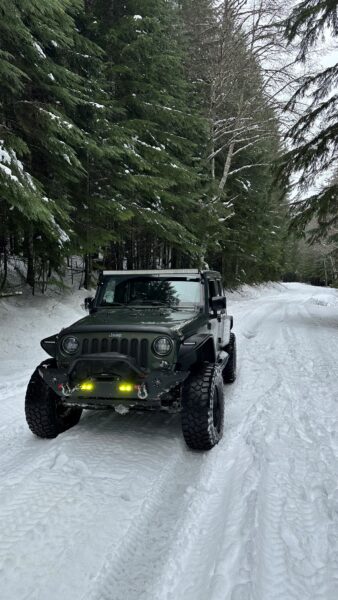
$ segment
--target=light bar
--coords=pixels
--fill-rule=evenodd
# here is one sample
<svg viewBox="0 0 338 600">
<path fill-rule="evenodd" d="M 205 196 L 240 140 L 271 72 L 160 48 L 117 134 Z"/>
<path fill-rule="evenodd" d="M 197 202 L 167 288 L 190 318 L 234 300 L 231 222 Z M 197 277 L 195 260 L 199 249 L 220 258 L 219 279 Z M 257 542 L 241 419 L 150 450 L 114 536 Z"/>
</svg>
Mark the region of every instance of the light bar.
<svg viewBox="0 0 338 600">
<path fill-rule="evenodd" d="M 86 391 L 90 392 L 94 390 L 94 383 L 90 381 L 87 381 L 80 384 L 80 387 L 81 391 Z"/>
<path fill-rule="evenodd" d="M 132 392 L 134 388 L 133 384 L 127 383 L 121 383 L 120 385 L 119 383 L 118 390 L 121 392 L 127 393 L 131 393 Z"/>
<path fill-rule="evenodd" d="M 156 269 L 158 270 L 131 270 L 109 271 L 103 271 L 103 275 L 146 275 L 155 275 L 159 276 L 166 275 L 179 275 L 183 276 L 188 275 L 197 275 L 201 272 L 197 269 L 182 269 L 166 270 L 162 270 Z"/>
</svg>

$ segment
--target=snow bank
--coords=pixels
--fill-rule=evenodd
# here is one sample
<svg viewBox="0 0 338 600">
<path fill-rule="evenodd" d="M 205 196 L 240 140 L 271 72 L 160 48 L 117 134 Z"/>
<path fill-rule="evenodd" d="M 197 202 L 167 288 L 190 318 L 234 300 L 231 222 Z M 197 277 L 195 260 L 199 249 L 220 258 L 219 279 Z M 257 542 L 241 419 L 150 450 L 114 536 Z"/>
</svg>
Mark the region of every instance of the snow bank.
<svg viewBox="0 0 338 600">
<path fill-rule="evenodd" d="M 334 306 L 338 304 L 338 290 L 334 288 L 328 288 L 313 286 L 301 283 L 294 282 L 286 283 L 272 282 L 255 286 L 244 285 L 237 290 L 233 291 L 229 290 L 227 296 L 230 302 L 238 302 L 246 300 L 251 300 L 258 299 L 262 297 L 266 298 L 288 293 L 292 292 L 295 298 L 298 293 L 302 301 L 306 296 L 305 302 L 321 306 Z M 308 295 L 312 289 L 312 295 Z"/>
<path fill-rule="evenodd" d="M 334 291 L 337 293 L 318 293 L 317 295 L 313 296 L 307 300 L 308 303 L 316 305 L 325 307 L 328 306 L 337 306 L 338 304 L 338 291 L 336 290 Z"/>
<path fill-rule="evenodd" d="M 273 282 L 262 284 L 254 286 L 244 285 L 234 291 L 228 290 L 226 295 L 230 300 L 235 302 L 245 300 L 245 299 L 249 300 L 261 297 L 271 293 L 284 293 L 287 289 L 285 284 Z"/>
<path fill-rule="evenodd" d="M 2 409 L 0 424 L 0 550 L 1 598 L 15 600 L 97 600 L 105 598 L 117 600 L 314 600 L 336 600 L 338 596 L 337 560 L 338 552 L 338 384 L 337 291 L 294 284 L 271 284 L 229 293 L 229 313 L 234 314 L 239 353 L 237 383 L 226 387 L 226 423 L 224 440 L 208 454 L 189 451 L 183 442 L 179 415 L 123 415 L 85 412 L 78 426 L 53 440 L 35 439 L 26 426 L 23 407 L 27 380 L 34 367 L 44 356 L 38 342 L 84 314 L 80 307 L 86 292 L 0 300 L 0 400 Z"/>
<path fill-rule="evenodd" d="M 0 334 L 1 338 L 0 351 L 0 379 L 6 379 L 9 373 L 12 378 L 16 371 L 21 374 L 23 370 L 31 371 L 47 356 L 40 346 L 40 341 L 45 337 L 55 334 L 63 327 L 67 326 L 85 315 L 84 309 L 80 308 L 89 292 L 84 290 L 63 294 L 59 294 L 51 292 L 47 295 L 31 296 L 26 289 L 23 296 L 0 299 Z"/>
</svg>

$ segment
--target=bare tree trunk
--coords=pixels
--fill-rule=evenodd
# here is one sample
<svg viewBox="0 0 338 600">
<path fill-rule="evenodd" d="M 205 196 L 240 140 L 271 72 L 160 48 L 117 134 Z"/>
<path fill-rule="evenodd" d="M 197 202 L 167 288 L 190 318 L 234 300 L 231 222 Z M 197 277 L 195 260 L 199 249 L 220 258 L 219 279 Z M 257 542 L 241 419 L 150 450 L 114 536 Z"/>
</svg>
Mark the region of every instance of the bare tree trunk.
<svg viewBox="0 0 338 600">
<path fill-rule="evenodd" d="M 0 287 L 0 289 L 3 289 L 6 283 L 8 274 L 8 257 L 7 244 L 7 240 L 4 236 L 3 241 L 3 275 Z"/>
<path fill-rule="evenodd" d="M 336 266 L 334 258 L 330 254 L 331 269 L 332 267 L 333 280 L 336 281 L 337 279 L 337 273 Z"/>
<path fill-rule="evenodd" d="M 46 272 L 46 262 L 44 259 L 42 262 L 42 280 L 41 289 L 43 295 L 45 293 L 47 289 Z"/>
<path fill-rule="evenodd" d="M 234 153 L 235 145 L 235 141 L 232 141 L 229 146 L 229 147 L 224 167 L 223 174 L 221 180 L 219 184 L 219 189 L 221 193 L 224 190 L 228 177 L 230 171 L 232 159 Z"/>
<path fill-rule="evenodd" d="M 85 273 L 84 280 L 84 288 L 88 290 L 88 288 L 89 290 L 91 285 L 92 267 L 92 262 L 91 255 L 87 253 L 84 257 L 84 269 Z"/>
<path fill-rule="evenodd" d="M 211 177 L 214 182 L 215 179 L 215 158 L 214 153 L 215 153 L 214 134 L 212 129 L 212 134 L 211 153 L 211 157 L 212 155 L 211 164 Z"/>
<path fill-rule="evenodd" d="M 325 280 L 325 285 L 327 288 L 328 284 L 328 277 L 327 273 L 326 258 L 324 258 L 324 264 Z"/>
<path fill-rule="evenodd" d="M 27 268 L 27 272 L 26 279 L 27 284 L 31 286 L 33 296 L 35 292 L 35 270 L 34 249 L 33 230 L 31 226 L 26 232 L 26 238 L 25 243 L 26 241 Z"/>
</svg>

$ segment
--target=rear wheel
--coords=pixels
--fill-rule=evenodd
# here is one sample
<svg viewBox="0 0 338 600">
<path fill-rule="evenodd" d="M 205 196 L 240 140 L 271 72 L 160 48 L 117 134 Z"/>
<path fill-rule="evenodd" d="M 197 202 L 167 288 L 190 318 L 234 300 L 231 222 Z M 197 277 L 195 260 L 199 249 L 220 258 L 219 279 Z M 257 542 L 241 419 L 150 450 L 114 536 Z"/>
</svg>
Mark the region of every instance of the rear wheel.
<svg viewBox="0 0 338 600">
<path fill-rule="evenodd" d="M 200 450 L 210 450 L 219 442 L 223 435 L 224 419 L 224 403 L 223 384 L 221 372 L 217 366 L 212 364 L 205 364 L 199 374 L 191 375 L 185 384 L 183 391 L 182 406 L 182 428 L 185 441 L 190 448 Z"/>
<path fill-rule="evenodd" d="M 237 354 L 236 341 L 236 337 L 234 333 L 230 333 L 230 339 L 229 343 L 224 349 L 229 355 L 229 359 L 222 373 L 224 383 L 232 383 L 236 380 Z"/>
<path fill-rule="evenodd" d="M 55 365 L 54 359 L 45 361 L 36 369 L 31 378 L 27 388 L 25 403 L 25 408 L 26 420 L 31 431 L 36 435 L 42 438 L 55 438 L 61 433 L 72 427 L 78 423 L 83 409 L 75 408 L 69 408 L 63 405 L 62 401 L 44 381 L 39 372 L 40 368 L 47 368 Z"/>
</svg>

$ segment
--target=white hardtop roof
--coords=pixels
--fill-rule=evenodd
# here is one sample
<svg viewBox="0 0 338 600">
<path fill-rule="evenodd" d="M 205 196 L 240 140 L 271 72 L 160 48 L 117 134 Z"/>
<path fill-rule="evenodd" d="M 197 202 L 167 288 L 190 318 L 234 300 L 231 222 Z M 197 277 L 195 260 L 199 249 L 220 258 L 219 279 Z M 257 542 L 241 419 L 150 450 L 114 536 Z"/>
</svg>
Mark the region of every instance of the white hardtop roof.
<svg viewBox="0 0 338 600">
<path fill-rule="evenodd" d="M 197 269 L 183 269 L 161 270 L 157 269 L 155 270 L 131 270 L 109 271 L 103 271 L 103 276 L 116 275 L 151 275 L 164 276 L 169 275 L 182 276 L 199 275 L 200 271 Z"/>
</svg>

